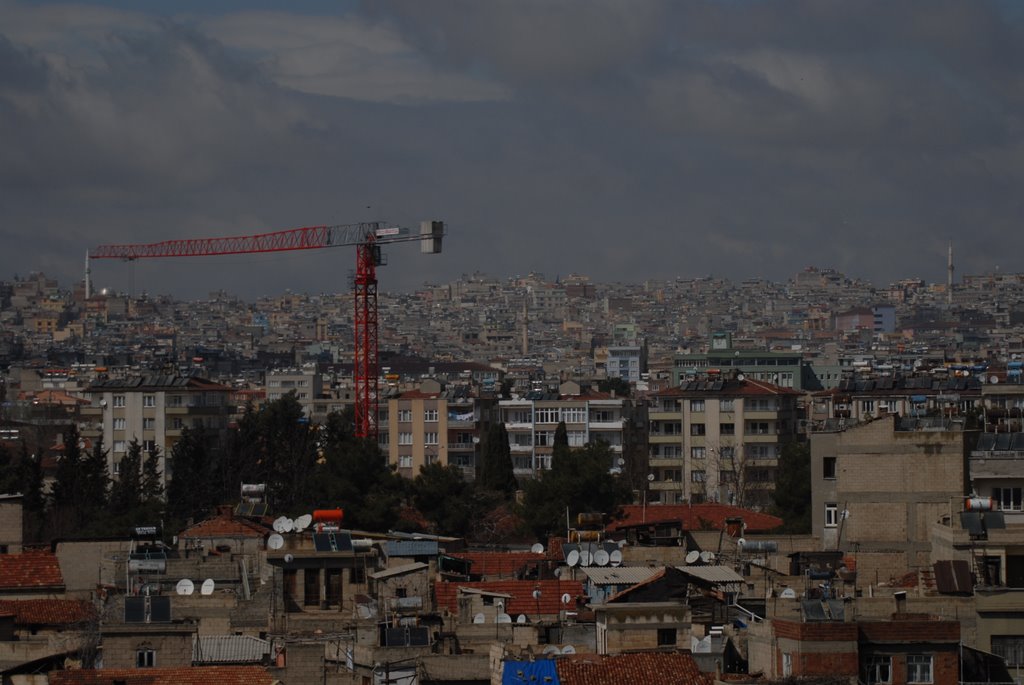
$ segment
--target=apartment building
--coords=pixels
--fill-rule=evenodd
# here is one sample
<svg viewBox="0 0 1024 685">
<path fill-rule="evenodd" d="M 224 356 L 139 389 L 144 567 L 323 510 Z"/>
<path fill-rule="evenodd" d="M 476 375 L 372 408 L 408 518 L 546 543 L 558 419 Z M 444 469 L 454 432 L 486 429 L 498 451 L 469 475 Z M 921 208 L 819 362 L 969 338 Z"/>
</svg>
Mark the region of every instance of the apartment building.
<svg viewBox="0 0 1024 685">
<path fill-rule="evenodd" d="M 579 447 L 598 441 L 606 443 L 617 456 L 616 464 L 609 464 L 609 468 L 624 465 L 619 463 L 629 440 L 629 426 L 635 413 L 632 400 L 580 386 L 574 382 L 561 383 L 558 391 L 535 390 L 518 399 L 499 400 L 499 420 L 504 422 L 509 438 L 516 477 L 533 477 L 540 471 L 550 469 L 555 433 L 559 423 L 565 422 L 570 447 Z"/>
<path fill-rule="evenodd" d="M 83 437 L 101 436 L 108 451 L 108 470 L 113 477 L 117 476 L 120 463 L 133 439 L 138 441 L 146 452 L 155 447 L 160 449 L 159 468 L 166 482 L 172 474 L 168 472 L 166 458 L 184 428 L 212 431 L 226 431 L 235 406 L 230 402 L 231 388 L 202 378 L 167 375 L 146 374 L 129 378 L 98 380 L 83 390 L 91 405 L 81 410 L 87 427 L 82 431 Z"/>
<path fill-rule="evenodd" d="M 658 503 L 719 501 L 751 508 L 763 508 L 770 505 L 781 447 L 787 442 L 801 440 L 799 392 L 758 381 L 738 378 L 688 381 L 682 385 L 649 396 L 648 477 L 648 501 Z"/>
<path fill-rule="evenodd" d="M 674 355 L 673 381 L 676 385 L 701 376 L 719 374 L 726 377 L 739 372 L 749 379 L 797 390 L 820 387 L 809 362 L 805 361 L 801 351 L 779 352 L 733 348 L 731 333 L 715 333 L 711 340 L 711 348 L 708 352 Z"/>
</svg>

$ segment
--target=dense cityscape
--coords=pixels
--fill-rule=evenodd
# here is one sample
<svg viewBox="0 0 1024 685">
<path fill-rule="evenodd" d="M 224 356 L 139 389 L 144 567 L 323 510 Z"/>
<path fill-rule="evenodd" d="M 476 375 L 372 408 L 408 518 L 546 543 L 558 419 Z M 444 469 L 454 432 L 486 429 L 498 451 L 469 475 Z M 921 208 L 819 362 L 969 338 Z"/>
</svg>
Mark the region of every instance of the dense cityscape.
<svg viewBox="0 0 1024 685">
<path fill-rule="evenodd" d="M 525 682 L 534 676 L 567 682 L 621 682 L 624 671 L 670 682 L 769 681 L 794 676 L 865 682 L 1010 682 L 1021 662 L 1024 620 L 1013 599 L 1024 585 L 1021 446 L 1024 275 L 995 273 L 954 278 L 952 246 L 945 284 L 906 279 L 880 287 L 831 269 L 807 267 L 785 282 L 715 278 L 608 284 L 584 275 L 495 278 L 479 273 L 401 293 L 378 295 L 379 364 L 371 434 L 358 434 L 352 294 L 286 294 L 249 301 L 221 291 L 199 301 L 112 291 L 85 280 L 65 286 L 39 272 L 0 283 L 0 458 L 3 612 L 7 622 L 4 679 L 48 672 L 49 683 L 74 682 L 93 667 L 120 679 L 150 667 L 176 682 L 264 682 Z"/>
</svg>

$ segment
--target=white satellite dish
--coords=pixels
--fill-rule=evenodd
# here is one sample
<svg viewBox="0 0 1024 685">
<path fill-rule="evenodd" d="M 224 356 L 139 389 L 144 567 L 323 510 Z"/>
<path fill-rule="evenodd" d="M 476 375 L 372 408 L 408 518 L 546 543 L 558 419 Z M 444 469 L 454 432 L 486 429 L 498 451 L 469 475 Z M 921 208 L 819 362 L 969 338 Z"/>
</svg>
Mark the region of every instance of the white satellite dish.
<svg viewBox="0 0 1024 685">
<path fill-rule="evenodd" d="M 566 645 L 561 649 L 561 654 L 575 654 L 576 652 L 574 645 Z"/>
<path fill-rule="evenodd" d="M 692 550 L 686 554 L 685 559 L 685 564 L 692 564 L 696 562 L 700 557 L 700 552 L 697 550 Z"/>
<path fill-rule="evenodd" d="M 500 624 L 508 624 L 512 623 L 512 619 L 510 615 L 503 612 L 498 614 L 496 618 L 496 622 Z"/>
<path fill-rule="evenodd" d="M 189 579 L 180 579 L 176 586 L 176 593 L 183 596 L 192 595 L 194 591 L 194 583 Z"/>
<path fill-rule="evenodd" d="M 561 597 L 561 601 L 563 605 L 568 605 L 571 601 L 571 595 L 568 593 L 564 593 Z"/>
<path fill-rule="evenodd" d="M 592 563 L 591 553 L 587 550 L 581 550 L 579 554 L 579 560 L 581 566 L 588 566 Z"/>
<path fill-rule="evenodd" d="M 293 555 L 289 553 L 284 556 L 284 561 L 289 564 L 293 562 L 294 561 L 294 557 Z"/>
<path fill-rule="evenodd" d="M 609 555 L 609 561 L 612 566 L 620 566 L 623 560 L 623 556 L 621 551 L 615 548 Z"/>
<path fill-rule="evenodd" d="M 699 556 L 700 560 L 704 563 L 709 563 L 712 558 L 712 553 L 707 550 L 700 552 Z"/>
<path fill-rule="evenodd" d="M 278 533 L 282 533 L 287 532 L 285 529 L 285 522 L 288 520 L 287 517 L 281 516 L 273 521 L 272 526 L 273 530 Z"/>
<path fill-rule="evenodd" d="M 566 562 L 570 567 L 574 567 L 580 563 L 581 556 L 578 550 L 573 549 L 569 552 L 566 558 Z"/>
<path fill-rule="evenodd" d="M 544 552 L 544 548 L 543 544 L 539 543 L 534 543 L 531 548 L 531 552 L 537 554 L 541 554 Z"/>
<path fill-rule="evenodd" d="M 651 473 L 649 473 L 647 477 L 647 479 L 649 482 L 653 482 L 655 479 L 655 474 Z"/>
<path fill-rule="evenodd" d="M 312 522 L 312 516 L 308 514 L 305 514 L 300 516 L 294 520 L 294 531 L 300 532 L 305 529 L 309 527 Z"/>
<path fill-rule="evenodd" d="M 989 381 L 992 384 L 998 384 L 999 380 L 998 376 L 994 375 L 990 376 Z"/>
<path fill-rule="evenodd" d="M 593 558 L 595 564 L 599 566 L 607 566 L 610 560 L 610 554 L 601 548 L 594 553 Z"/>
<path fill-rule="evenodd" d="M 737 539 L 737 546 L 741 548 L 745 546 L 746 542 L 745 538 L 741 537 Z"/>
<path fill-rule="evenodd" d="M 527 618 L 524 614 L 520 614 L 517 616 L 516 623 L 519 624 L 526 624 L 527 622 Z"/>
<path fill-rule="evenodd" d="M 558 647 L 554 645 L 548 645 L 543 649 L 543 654 L 548 655 L 556 655 L 560 653 L 560 651 Z"/>
<path fill-rule="evenodd" d="M 361 604 L 357 605 L 357 611 L 360 618 L 367 619 L 371 618 L 371 612 L 368 606 Z"/>
<path fill-rule="evenodd" d="M 797 593 L 791 588 L 786 588 L 778 595 L 782 598 L 795 598 Z"/>
<path fill-rule="evenodd" d="M 272 533 L 267 539 L 267 545 L 268 549 L 275 550 L 281 549 L 284 545 L 284 539 L 282 535 L 278 533 Z"/>
<path fill-rule="evenodd" d="M 284 529 L 280 532 L 290 532 L 294 530 L 294 521 L 289 518 L 285 518 L 283 524 Z"/>
<path fill-rule="evenodd" d="M 743 381 L 745 380 L 745 375 L 743 374 L 737 374 L 737 380 L 742 382 Z"/>
<path fill-rule="evenodd" d="M 624 458 L 620 457 L 617 460 L 617 465 L 621 467 L 625 465 L 625 461 Z"/>
<path fill-rule="evenodd" d="M 473 618 L 473 624 L 481 624 L 485 623 L 485 615 L 482 613 L 476 613 Z"/>
<path fill-rule="evenodd" d="M 542 593 L 539 589 L 535 589 L 532 593 L 532 597 L 536 600 L 537 600 L 541 597 Z"/>
<path fill-rule="evenodd" d="M 206 596 L 213 595 L 215 588 L 215 581 L 210 578 L 206 578 L 201 585 L 200 591 L 201 595 Z"/>
</svg>

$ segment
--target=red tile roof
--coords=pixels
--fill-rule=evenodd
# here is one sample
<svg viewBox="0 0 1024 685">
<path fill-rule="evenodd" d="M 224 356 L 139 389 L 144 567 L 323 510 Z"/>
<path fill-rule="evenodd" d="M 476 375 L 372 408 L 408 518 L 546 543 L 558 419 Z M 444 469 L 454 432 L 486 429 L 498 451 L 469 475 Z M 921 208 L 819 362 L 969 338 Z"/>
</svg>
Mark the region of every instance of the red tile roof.
<svg viewBox="0 0 1024 685">
<path fill-rule="evenodd" d="M 70 625 L 87 621 L 95 616 L 95 609 L 87 602 L 74 600 L 52 599 L 30 599 L 26 600 L 0 600 L 0 615 L 14 615 L 16 625 Z"/>
<path fill-rule="evenodd" d="M 51 671 L 48 675 L 50 685 L 112 685 L 116 682 L 122 682 L 126 685 L 269 685 L 275 681 L 266 668 L 259 666 L 205 666 L 201 667 L 122 669 L 78 670 Z"/>
<path fill-rule="evenodd" d="M 503 581 L 469 582 L 435 582 L 436 603 L 440 607 L 445 607 L 454 613 L 458 613 L 458 588 L 472 588 L 489 592 L 510 595 L 505 606 L 505 612 L 514 617 L 519 614 L 535 615 L 554 615 L 566 608 L 575 609 L 575 598 L 584 594 L 582 584 L 578 581 L 547 580 L 535 581 L 522 581 L 509 580 Z M 568 607 L 561 602 L 562 594 L 567 594 L 572 598 Z M 540 590 L 540 597 L 535 599 L 533 594 L 536 589 Z"/>
<path fill-rule="evenodd" d="M 743 519 L 747 532 L 756 532 L 772 530 L 782 525 L 783 519 L 761 512 L 755 512 L 738 507 L 719 503 L 669 505 L 665 504 L 651 505 L 625 505 L 620 509 L 623 517 L 607 525 L 607 530 L 611 532 L 627 526 L 681 520 L 686 530 L 719 529 L 724 527 L 726 518 L 738 517 Z"/>
<path fill-rule="evenodd" d="M 549 557 L 543 553 L 521 552 L 459 552 L 449 556 L 473 562 L 470 573 L 488 576 L 514 576 L 518 570 L 530 562 L 545 561 Z"/>
<path fill-rule="evenodd" d="M 6 590 L 57 587 L 62 587 L 64 582 L 57 557 L 52 552 L 31 550 L 16 554 L 8 554 L 0 555 L 0 589 Z"/>
<path fill-rule="evenodd" d="M 675 652 L 642 652 L 614 656 L 580 655 L 559 658 L 555 663 L 561 685 L 619 685 L 623 683 L 642 683 L 646 685 L 709 685 L 713 682 L 709 675 L 702 674 L 693 658 L 690 654 Z"/>
<path fill-rule="evenodd" d="M 230 507 L 223 507 L 217 516 L 200 522 L 184 530 L 179 536 L 186 538 L 214 538 L 235 537 L 258 538 L 268 535 L 270 531 L 267 527 L 248 519 L 234 516 Z"/>
</svg>

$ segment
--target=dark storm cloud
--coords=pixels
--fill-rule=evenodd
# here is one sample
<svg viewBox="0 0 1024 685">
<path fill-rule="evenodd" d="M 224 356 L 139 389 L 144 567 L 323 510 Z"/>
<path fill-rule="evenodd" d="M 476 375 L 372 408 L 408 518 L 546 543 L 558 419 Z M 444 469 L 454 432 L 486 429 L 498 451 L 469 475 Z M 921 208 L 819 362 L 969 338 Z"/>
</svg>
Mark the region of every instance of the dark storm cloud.
<svg viewBox="0 0 1024 685">
<path fill-rule="evenodd" d="M 408 222 L 438 216 L 452 225 L 445 255 L 432 259 L 401 253 L 381 276 L 384 290 L 479 270 L 500 274 L 540 270 L 552 276 L 577 270 L 608 281 L 713 274 L 784 278 L 812 262 L 883 282 L 908 275 L 942 278 L 946 240 L 957 242 L 961 274 L 997 265 L 988 244 L 1005 253 L 1024 248 L 1017 225 L 1023 212 L 1016 191 L 1023 180 L 1024 28 L 988 2 L 608 2 L 373 2 L 354 15 L 316 16 L 263 12 L 164 21 L 80 5 L 81 17 L 1 3 L 16 20 L 0 43 L 0 184 L 0 238 L 22 246 L 24 254 L 0 254 L 2 272 L 39 268 L 67 280 L 77 277 L 84 248 L 103 242 L 145 242 L 177 237 L 235 234 L 318 223 L 384 218 Z M 198 293 L 221 287 L 245 294 L 293 289 L 340 290 L 352 255 L 330 251 L 313 256 L 281 255 L 138 265 L 138 280 L 152 290 Z M 55 31 L 58 19 L 86 31 Z"/>
</svg>

